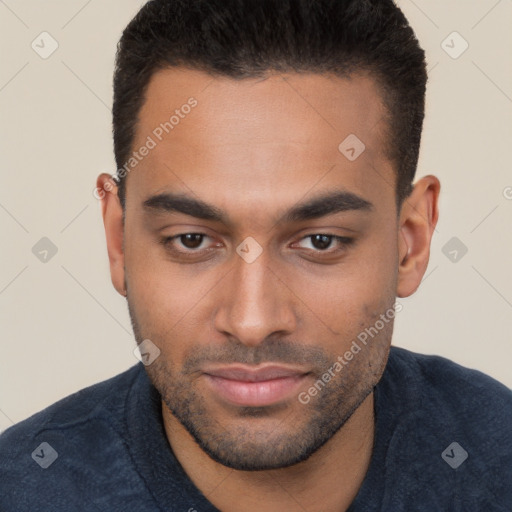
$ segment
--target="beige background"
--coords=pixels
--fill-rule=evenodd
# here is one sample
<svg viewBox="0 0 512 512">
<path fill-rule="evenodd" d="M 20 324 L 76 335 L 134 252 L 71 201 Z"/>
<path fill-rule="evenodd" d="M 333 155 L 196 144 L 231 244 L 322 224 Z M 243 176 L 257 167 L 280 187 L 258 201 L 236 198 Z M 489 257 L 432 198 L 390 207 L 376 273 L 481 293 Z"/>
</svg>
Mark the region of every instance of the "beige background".
<svg viewBox="0 0 512 512">
<path fill-rule="evenodd" d="M 96 175 L 102 171 L 115 172 L 111 136 L 111 87 L 114 53 L 121 31 L 144 2 L 133 0 L 0 1 L 2 64 L 0 71 L 1 151 L 0 225 L 2 240 L 0 275 L 1 344 L 0 359 L 0 431 L 78 389 L 114 375 L 136 363 L 132 350 L 135 346 L 124 301 L 111 287 L 98 201 L 92 195 Z M 512 141 L 512 2 L 508 0 L 403 0 L 399 1 L 428 55 L 430 75 L 427 116 L 418 176 L 434 173 L 442 180 L 441 219 L 434 238 L 430 266 L 420 290 L 412 298 L 401 300 L 404 309 L 397 317 L 394 343 L 415 351 L 443 355 L 469 367 L 480 369 L 512 387 L 512 174 L 510 170 Z M 42 237 L 48 237 L 59 251 L 44 264 L 31 251 Z M 58 43 L 58 49 L 45 60 L 31 48 L 33 40 L 41 52 L 51 49 L 49 38 L 42 44 L 40 34 L 46 30 Z M 469 249 L 453 263 L 453 247 L 442 248 L 455 236 Z M 470 45 L 456 60 L 441 47 L 454 54 L 463 48 L 463 41 L 454 30 Z"/>
</svg>

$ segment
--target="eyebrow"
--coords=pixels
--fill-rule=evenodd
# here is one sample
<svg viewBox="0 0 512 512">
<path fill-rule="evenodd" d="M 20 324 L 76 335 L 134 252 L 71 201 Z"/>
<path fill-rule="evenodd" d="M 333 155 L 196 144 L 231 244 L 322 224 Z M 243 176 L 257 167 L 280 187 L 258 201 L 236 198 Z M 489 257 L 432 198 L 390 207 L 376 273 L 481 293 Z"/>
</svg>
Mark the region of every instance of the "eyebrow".
<svg viewBox="0 0 512 512">
<path fill-rule="evenodd" d="M 362 210 L 369 211 L 373 209 L 373 204 L 352 192 L 344 191 L 334 191 L 314 197 L 308 201 L 294 206 L 280 217 L 278 222 L 290 223 L 315 219 L 341 212 Z M 143 202 L 144 209 L 148 211 L 169 213 L 176 212 L 206 220 L 229 224 L 229 219 L 227 214 L 216 207 L 201 200 L 180 194 L 164 193 L 149 198 Z"/>
<path fill-rule="evenodd" d="M 353 193 L 346 191 L 335 191 L 314 197 L 308 201 L 297 205 L 286 212 L 278 221 L 288 223 L 315 219 L 341 212 L 358 210 L 369 211 L 373 209 L 373 204 L 359 196 Z"/>
<path fill-rule="evenodd" d="M 167 212 L 169 213 L 176 212 L 202 219 L 226 223 L 228 217 L 219 209 L 203 201 L 185 195 L 168 193 L 164 193 L 149 198 L 143 202 L 144 209 L 148 211 L 161 212 Z"/>
</svg>

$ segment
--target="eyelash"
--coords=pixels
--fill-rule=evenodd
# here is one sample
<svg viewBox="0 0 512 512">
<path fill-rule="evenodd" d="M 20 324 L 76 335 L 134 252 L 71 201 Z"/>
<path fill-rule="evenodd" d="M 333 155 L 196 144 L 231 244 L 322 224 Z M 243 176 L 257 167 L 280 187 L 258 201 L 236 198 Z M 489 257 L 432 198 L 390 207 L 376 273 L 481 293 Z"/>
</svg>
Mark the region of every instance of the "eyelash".
<svg viewBox="0 0 512 512">
<path fill-rule="evenodd" d="M 168 237 L 163 238 L 161 242 L 167 249 L 174 253 L 179 255 L 196 257 L 212 251 L 214 248 L 197 249 L 199 250 L 191 249 L 186 250 L 174 248 L 173 242 L 178 239 L 187 235 L 197 235 L 203 237 L 201 244 L 204 240 L 204 238 L 210 238 L 207 234 L 198 232 L 187 232 Z M 306 249 L 306 251 L 318 254 L 332 255 L 342 251 L 349 246 L 353 244 L 355 240 L 353 238 L 326 233 L 312 233 L 301 238 L 300 241 L 307 239 L 311 239 L 315 236 L 325 236 L 331 238 L 331 242 L 334 241 L 338 242 L 342 247 L 334 250 L 330 249 L 320 250 L 322 249 Z"/>
</svg>

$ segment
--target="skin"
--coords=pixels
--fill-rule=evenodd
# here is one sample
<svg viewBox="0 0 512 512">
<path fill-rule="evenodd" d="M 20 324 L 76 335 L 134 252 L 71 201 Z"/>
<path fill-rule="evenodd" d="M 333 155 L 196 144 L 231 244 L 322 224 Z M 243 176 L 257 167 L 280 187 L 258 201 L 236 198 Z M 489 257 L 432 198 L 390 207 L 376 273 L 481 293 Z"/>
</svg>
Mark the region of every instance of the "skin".
<svg viewBox="0 0 512 512">
<path fill-rule="evenodd" d="M 371 458 L 374 435 L 373 390 L 385 367 L 391 342 L 392 320 L 306 405 L 298 400 L 350 346 L 355 337 L 393 306 L 396 298 L 409 296 L 418 288 L 428 263 L 431 238 L 438 218 L 439 181 L 433 175 L 420 178 L 399 212 L 396 208 L 394 163 L 385 156 L 389 141 L 380 91 L 371 76 L 360 74 L 345 78 L 313 74 L 272 74 L 263 79 L 233 80 L 183 68 L 160 70 L 151 79 L 141 111 L 133 148 L 141 147 L 153 130 L 192 96 L 199 103 L 127 176 L 125 220 L 114 183 L 107 173 L 98 178 L 97 187 L 109 190 L 101 201 L 112 277 L 116 290 L 127 298 L 137 341 L 150 339 L 162 353 L 145 369 L 162 396 L 162 414 L 169 444 L 192 481 L 216 507 L 224 511 L 282 510 L 345 511 L 359 491 Z M 205 373 L 208 365 L 236 363 L 259 368 L 275 362 L 304 372 L 297 391 L 276 404 L 257 408 L 233 405 L 217 395 Z M 369 208 L 350 209 L 303 220 L 283 218 L 288 210 L 335 191 L 349 192 L 371 204 Z M 148 199 L 172 192 L 207 203 L 225 215 L 221 222 L 162 208 L 143 205 Z M 367 148 L 355 161 L 349 161 L 337 148 L 349 134 L 356 134 Z M 255 238 L 263 252 L 248 264 L 235 250 L 248 237 Z M 204 233 L 207 237 L 191 240 L 170 237 L 187 233 Z M 342 243 L 331 237 L 319 244 L 315 234 L 343 236 Z"/>
</svg>

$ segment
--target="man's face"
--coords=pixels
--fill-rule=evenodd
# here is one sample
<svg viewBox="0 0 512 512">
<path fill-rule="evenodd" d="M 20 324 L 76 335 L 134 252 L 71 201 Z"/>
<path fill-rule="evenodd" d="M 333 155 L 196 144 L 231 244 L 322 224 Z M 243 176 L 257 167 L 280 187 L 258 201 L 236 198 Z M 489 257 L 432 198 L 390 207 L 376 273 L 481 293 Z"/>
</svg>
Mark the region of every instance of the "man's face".
<svg viewBox="0 0 512 512">
<path fill-rule="evenodd" d="M 265 80 L 214 78 L 198 71 L 173 69 L 159 71 L 152 77 L 139 118 L 133 149 L 146 145 L 149 135 L 156 144 L 127 177 L 124 243 L 127 299 L 138 343 L 147 338 L 162 351 L 146 370 L 169 410 L 213 459 L 236 469 L 268 469 L 290 465 L 308 457 L 335 434 L 378 383 L 386 362 L 394 322 L 377 322 L 395 302 L 398 264 L 398 234 L 394 171 L 386 156 L 385 111 L 375 81 L 361 75 L 346 79 L 310 74 L 273 75 Z M 157 128 L 174 114 L 179 109 L 179 119 L 167 133 Z M 330 380 L 315 393 L 309 390 L 331 367 Z M 363 345 L 357 335 L 373 326 L 372 334 Z M 193 108 L 182 108 L 191 97 L 198 102 Z M 339 149 L 340 144 L 353 133 L 366 147 L 352 137 Z M 352 360 L 343 355 L 352 348 Z"/>
</svg>

